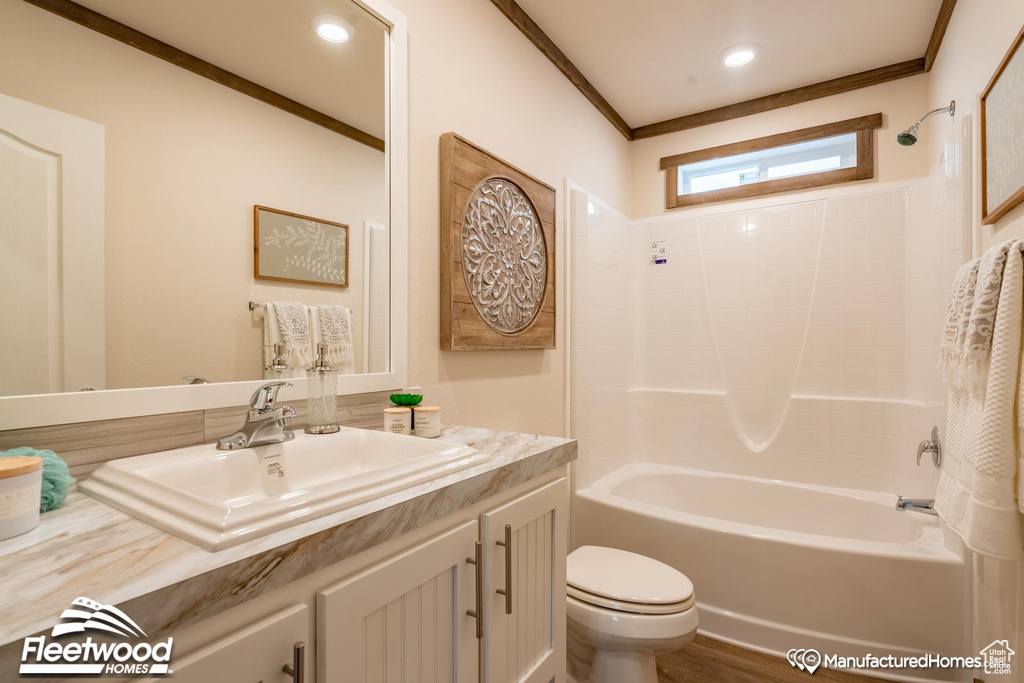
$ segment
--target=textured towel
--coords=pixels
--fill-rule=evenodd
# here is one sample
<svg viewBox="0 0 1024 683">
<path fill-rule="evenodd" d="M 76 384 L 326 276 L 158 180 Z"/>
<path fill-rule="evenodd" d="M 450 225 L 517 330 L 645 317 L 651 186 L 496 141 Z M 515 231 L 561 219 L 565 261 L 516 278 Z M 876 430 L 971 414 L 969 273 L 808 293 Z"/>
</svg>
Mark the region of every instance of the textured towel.
<svg viewBox="0 0 1024 683">
<path fill-rule="evenodd" d="M 1008 242 L 995 246 L 986 251 L 981 258 L 967 264 L 960 269 L 954 282 L 947 314 L 946 324 L 940 346 L 939 372 L 950 385 L 966 388 L 974 398 L 984 397 L 991 356 L 994 321 L 999 299 L 1007 253 L 1012 243 Z"/>
<path fill-rule="evenodd" d="M 327 345 L 327 356 L 330 363 L 338 370 L 339 374 L 345 375 L 354 373 L 354 358 L 351 325 L 351 315 L 348 308 L 338 305 L 311 306 L 313 348 L 322 343 Z"/>
<path fill-rule="evenodd" d="M 970 549 L 980 554 L 999 559 L 1016 560 L 1022 552 L 1020 496 L 1016 484 L 1020 465 L 1017 443 L 1018 402 L 1021 391 L 1022 313 L 1024 305 L 1024 258 L 1020 252 L 1024 242 L 1016 242 L 1008 253 L 1002 250 L 1005 267 L 1000 279 L 1000 291 L 994 295 L 987 289 L 991 280 L 985 280 L 986 300 L 998 299 L 993 328 L 990 336 L 991 358 L 983 396 L 974 395 L 968 387 L 950 384 L 948 394 L 947 417 L 947 438 L 944 451 L 945 460 L 936 494 L 935 509 L 948 526 L 961 537 Z M 978 293 L 982 292 L 982 277 L 979 273 Z"/>
<path fill-rule="evenodd" d="M 309 322 L 310 311 L 306 305 L 296 302 L 276 302 L 267 302 L 264 320 L 264 367 L 270 366 L 274 355 L 274 344 L 285 343 L 285 357 L 291 369 L 290 377 L 304 377 L 306 369 L 312 364 L 312 341 Z"/>
</svg>

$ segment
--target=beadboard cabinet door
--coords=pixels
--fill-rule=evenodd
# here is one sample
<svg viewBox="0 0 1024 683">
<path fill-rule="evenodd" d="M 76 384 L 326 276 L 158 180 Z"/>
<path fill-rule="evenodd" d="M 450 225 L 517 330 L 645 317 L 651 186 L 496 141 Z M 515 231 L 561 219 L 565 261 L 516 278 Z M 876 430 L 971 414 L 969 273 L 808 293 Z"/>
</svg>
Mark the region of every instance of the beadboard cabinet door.
<svg viewBox="0 0 1024 683">
<path fill-rule="evenodd" d="M 484 683 L 563 683 L 566 677 L 565 628 L 565 587 L 569 496 L 566 478 L 561 478 L 480 516 L 484 558 L 485 623 L 482 648 Z"/>
<path fill-rule="evenodd" d="M 321 683 L 470 683 L 478 680 L 478 644 L 475 619 L 466 612 L 476 610 L 476 567 L 466 559 L 474 559 L 479 530 L 479 523 L 473 519 L 339 583 L 320 591 L 317 597 L 317 680 Z"/>
<path fill-rule="evenodd" d="M 285 672 L 284 667 L 290 664 L 294 672 L 297 657 L 301 657 L 300 672 L 308 669 L 312 659 L 310 651 L 310 617 L 308 605 L 300 604 L 281 611 L 211 644 L 179 660 L 171 659 L 172 678 L 177 683 L 299 683 L 292 674 Z M 160 675 L 137 683 L 156 683 L 167 679 Z M 312 677 L 305 677 L 304 683 L 312 683 Z"/>
</svg>

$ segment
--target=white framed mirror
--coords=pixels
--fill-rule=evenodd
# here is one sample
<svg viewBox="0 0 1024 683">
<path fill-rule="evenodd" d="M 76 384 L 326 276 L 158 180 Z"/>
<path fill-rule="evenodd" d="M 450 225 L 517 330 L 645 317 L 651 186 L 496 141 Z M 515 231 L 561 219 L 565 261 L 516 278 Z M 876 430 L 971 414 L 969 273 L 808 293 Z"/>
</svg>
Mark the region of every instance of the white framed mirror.
<svg viewBox="0 0 1024 683">
<path fill-rule="evenodd" d="M 343 312 L 348 330 L 334 338 L 347 368 L 338 383 L 340 395 L 388 390 L 407 384 L 408 87 L 405 17 L 384 0 L 307 0 L 284 4 L 269 0 L 234 0 L 237 11 L 196 0 L 83 0 L 76 2 L 3 2 L 0 18 L 0 207 L 0 303 L 8 313 L 0 341 L 0 430 L 241 405 L 266 378 L 274 356 L 266 306 L 280 301 Z M 284 347 L 293 371 L 285 399 L 305 398 L 302 343 Z"/>
</svg>

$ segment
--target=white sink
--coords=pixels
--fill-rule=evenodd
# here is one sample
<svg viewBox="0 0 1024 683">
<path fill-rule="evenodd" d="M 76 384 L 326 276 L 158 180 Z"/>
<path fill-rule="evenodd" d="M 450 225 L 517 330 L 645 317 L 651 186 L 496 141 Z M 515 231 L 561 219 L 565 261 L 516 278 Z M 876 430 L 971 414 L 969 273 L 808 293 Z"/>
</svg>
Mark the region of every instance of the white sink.
<svg viewBox="0 0 1024 683">
<path fill-rule="evenodd" d="M 491 456 L 459 443 L 343 427 L 338 434 L 312 435 L 297 432 L 293 442 L 231 451 L 216 450 L 215 443 L 109 461 L 78 487 L 80 491 L 179 538 L 211 551 L 221 549 L 488 461 Z"/>
</svg>

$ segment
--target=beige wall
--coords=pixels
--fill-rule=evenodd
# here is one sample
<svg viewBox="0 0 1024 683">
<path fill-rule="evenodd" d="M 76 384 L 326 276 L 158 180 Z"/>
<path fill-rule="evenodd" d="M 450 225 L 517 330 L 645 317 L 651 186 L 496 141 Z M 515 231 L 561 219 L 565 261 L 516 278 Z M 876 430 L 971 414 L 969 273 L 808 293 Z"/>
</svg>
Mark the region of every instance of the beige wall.
<svg viewBox="0 0 1024 683">
<path fill-rule="evenodd" d="M 937 59 L 930 75 L 929 90 L 930 108 L 938 107 L 952 99 L 957 99 L 958 113 L 974 113 L 975 140 L 979 141 L 978 99 L 1024 22 L 1024 4 L 1019 0 L 972 0 L 957 4 Z M 1018 653 L 1011 681 L 1024 681 L 1024 668 L 1021 664 L 1021 646 L 1024 642 L 1024 563 L 1001 562 L 983 558 L 975 558 L 975 646 L 980 649 L 996 639 L 1008 638 Z M 980 145 L 975 144 L 974 219 L 978 250 L 1006 240 L 1024 238 L 1024 206 L 1018 207 L 993 226 L 981 226 L 980 177 Z M 942 136 L 933 136 L 929 142 L 934 157 L 941 152 Z"/>
<path fill-rule="evenodd" d="M 200 374 L 214 381 L 261 379 L 262 326 L 248 311 L 247 302 L 286 299 L 310 303 L 341 303 L 357 311 L 362 307 L 362 234 L 364 218 L 386 223 L 383 154 L 18 0 L 0 0 L 0 92 L 105 125 L 106 133 L 106 285 L 107 388 L 180 384 L 182 374 Z M 346 290 L 255 281 L 252 272 L 252 208 L 255 203 L 350 224 L 349 286 Z M 354 322 L 358 345 L 360 318 L 356 313 Z"/>
<path fill-rule="evenodd" d="M 895 140 L 896 134 L 920 117 L 927 104 L 927 76 L 921 75 L 725 122 L 633 142 L 631 152 L 632 217 L 638 218 L 665 214 L 665 172 L 659 169 L 659 158 L 672 155 L 880 112 L 884 114 L 884 127 L 876 132 L 876 178 L 871 181 L 861 181 L 862 185 L 915 178 L 928 175 L 929 163 L 924 145 L 902 148 Z"/>
<path fill-rule="evenodd" d="M 408 19 L 410 42 L 410 279 L 409 343 L 410 381 L 423 387 L 426 403 L 442 405 L 444 421 L 554 435 L 563 433 L 565 353 L 565 218 L 563 214 L 563 179 L 568 176 L 621 210 L 629 210 L 628 143 L 544 56 L 490 3 L 477 0 L 392 0 Z M 548 351 L 440 352 L 439 345 L 438 136 L 452 130 L 558 189 L 558 290 L 557 350 Z"/>
</svg>

